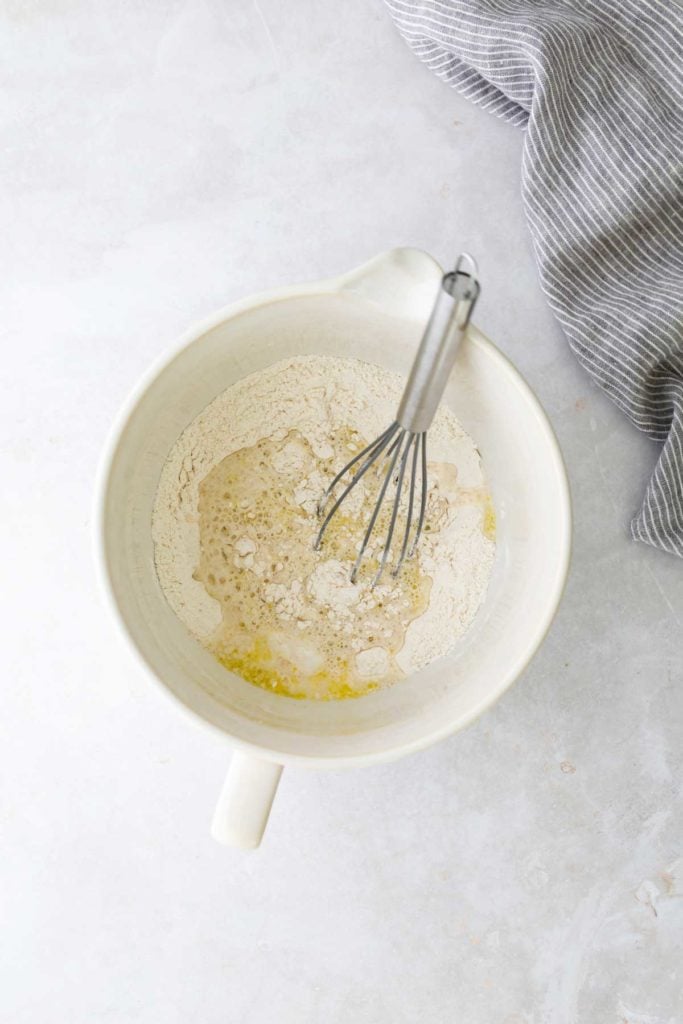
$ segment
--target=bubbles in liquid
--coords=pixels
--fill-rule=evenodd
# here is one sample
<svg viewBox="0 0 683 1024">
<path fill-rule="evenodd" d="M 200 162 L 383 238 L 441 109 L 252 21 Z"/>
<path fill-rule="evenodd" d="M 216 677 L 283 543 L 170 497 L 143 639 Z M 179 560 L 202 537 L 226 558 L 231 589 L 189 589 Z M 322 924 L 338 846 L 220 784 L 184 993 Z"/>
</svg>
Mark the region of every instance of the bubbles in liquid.
<svg viewBox="0 0 683 1024">
<path fill-rule="evenodd" d="M 331 466 L 340 466 L 367 443 L 354 429 L 342 428 L 328 438 L 335 454 L 323 460 L 316 457 L 307 440 L 295 429 L 280 437 L 263 439 L 224 458 L 201 482 L 199 496 L 200 563 L 194 576 L 221 606 L 222 622 L 206 645 L 226 667 L 254 685 L 291 697 L 329 700 L 356 697 L 396 681 L 403 675 L 394 658 L 403 645 L 408 627 L 428 606 L 432 579 L 420 570 L 419 555 L 405 563 L 397 578 L 386 572 L 379 587 L 370 590 L 390 515 L 390 501 L 376 524 L 377 549 L 365 561 L 352 603 L 340 604 L 328 590 L 313 585 L 312 576 L 322 566 L 332 567 L 346 587 L 360 541 L 374 505 L 377 491 L 368 487 L 354 515 L 341 511 L 332 521 L 320 552 L 312 550 L 318 526 L 315 505 L 329 479 Z M 382 674 L 369 679 L 358 670 L 357 655 L 374 647 L 386 652 Z"/>
</svg>

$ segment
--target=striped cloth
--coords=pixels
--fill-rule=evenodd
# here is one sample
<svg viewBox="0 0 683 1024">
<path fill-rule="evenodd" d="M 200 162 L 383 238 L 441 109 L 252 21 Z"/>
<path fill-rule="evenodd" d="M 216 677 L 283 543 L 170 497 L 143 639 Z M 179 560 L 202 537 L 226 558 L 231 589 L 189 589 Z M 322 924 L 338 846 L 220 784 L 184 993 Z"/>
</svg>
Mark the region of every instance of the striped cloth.
<svg viewBox="0 0 683 1024">
<path fill-rule="evenodd" d="M 582 366 L 638 427 L 662 446 L 640 510 L 630 525 L 634 538 L 683 556 L 683 7 L 680 0 L 385 0 L 401 32 L 418 57 L 450 85 L 481 106 L 526 129 L 522 171 L 522 194 L 544 290 Z"/>
</svg>

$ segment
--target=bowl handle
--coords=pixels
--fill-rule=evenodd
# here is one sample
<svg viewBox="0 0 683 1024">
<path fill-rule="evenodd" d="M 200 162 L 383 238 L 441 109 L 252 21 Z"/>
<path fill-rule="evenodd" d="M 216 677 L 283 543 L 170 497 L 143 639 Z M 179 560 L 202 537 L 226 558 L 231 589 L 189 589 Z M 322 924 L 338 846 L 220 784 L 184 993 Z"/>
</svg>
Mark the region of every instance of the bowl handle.
<svg viewBox="0 0 683 1024">
<path fill-rule="evenodd" d="M 265 829 L 282 771 L 282 765 L 237 750 L 233 754 L 224 785 L 215 810 L 211 828 L 212 837 L 222 844 L 243 849 L 253 849 L 259 846 Z"/>
</svg>

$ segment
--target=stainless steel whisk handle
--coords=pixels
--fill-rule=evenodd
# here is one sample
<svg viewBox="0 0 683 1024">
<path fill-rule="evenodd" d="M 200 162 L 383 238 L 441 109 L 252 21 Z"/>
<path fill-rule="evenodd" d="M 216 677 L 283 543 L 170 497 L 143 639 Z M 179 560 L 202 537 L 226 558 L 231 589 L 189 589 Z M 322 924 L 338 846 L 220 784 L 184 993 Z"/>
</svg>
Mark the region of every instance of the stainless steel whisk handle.
<svg viewBox="0 0 683 1024">
<path fill-rule="evenodd" d="M 430 427 L 445 389 L 460 345 L 480 291 L 477 264 L 471 255 L 464 253 L 459 256 L 454 269 L 442 278 L 439 292 L 402 396 L 397 415 L 397 421 L 402 428 L 412 433 L 422 433 Z"/>
</svg>

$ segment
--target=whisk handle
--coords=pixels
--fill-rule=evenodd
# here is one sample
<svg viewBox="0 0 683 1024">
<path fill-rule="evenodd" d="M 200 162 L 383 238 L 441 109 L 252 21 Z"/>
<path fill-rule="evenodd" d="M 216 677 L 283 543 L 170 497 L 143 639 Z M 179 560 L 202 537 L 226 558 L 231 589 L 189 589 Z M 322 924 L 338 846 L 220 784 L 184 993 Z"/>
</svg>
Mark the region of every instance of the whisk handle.
<svg viewBox="0 0 683 1024">
<path fill-rule="evenodd" d="M 480 291 L 476 261 L 467 254 L 461 254 L 453 271 L 443 276 L 436 300 L 412 367 L 397 413 L 397 422 L 407 431 L 421 433 L 430 427 L 445 389 L 461 342 Z"/>
</svg>

